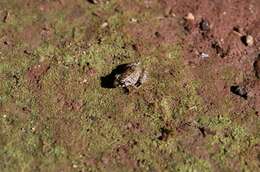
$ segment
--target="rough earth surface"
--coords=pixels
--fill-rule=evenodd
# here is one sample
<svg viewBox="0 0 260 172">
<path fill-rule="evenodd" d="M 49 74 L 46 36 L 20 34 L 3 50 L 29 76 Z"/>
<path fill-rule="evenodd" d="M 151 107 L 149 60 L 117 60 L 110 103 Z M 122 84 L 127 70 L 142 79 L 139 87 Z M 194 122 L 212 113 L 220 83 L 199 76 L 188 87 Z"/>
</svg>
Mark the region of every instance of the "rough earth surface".
<svg viewBox="0 0 260 172">
<path fill-rule="evenodd" d="M 98 1 L 78 0 L 0 0 L 0 11 L 0 172 L 17 171 L 171 171 L 260 171 L 260 71 L 259 67 L 260 47 L 260 0 L 102 0 Z M 138 89 L 133 89 L 128 95 L 119 88 L 111 88 L 103 85 L 103 79 L 119 65 L 128 63 L 140 60 L 149 74 L 149 79 Z"/>
</svg>

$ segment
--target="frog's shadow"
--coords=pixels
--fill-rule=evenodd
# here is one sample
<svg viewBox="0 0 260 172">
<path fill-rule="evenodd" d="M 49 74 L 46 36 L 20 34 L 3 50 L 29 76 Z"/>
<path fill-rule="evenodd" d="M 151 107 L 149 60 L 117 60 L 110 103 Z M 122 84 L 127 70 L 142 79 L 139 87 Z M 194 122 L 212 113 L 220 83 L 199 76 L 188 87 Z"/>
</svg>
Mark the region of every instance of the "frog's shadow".
<svg viewBox="0 0 260 172">
<path fill-rule="evenodd" d="M 101 77 L 101 87 L 104 88 L 109 88 L 107 89 L 115 88 L 114 83 L 113 85 L 115 78 L 115 76 L 118 74 L 120 74 L 124 72 L 126 68 L 126 66 L 129 64 L 120 64 L 122 65 L 118 65 L 115 69 L 113 69 L 111 73 L 105 76 Z"/>
</svg>

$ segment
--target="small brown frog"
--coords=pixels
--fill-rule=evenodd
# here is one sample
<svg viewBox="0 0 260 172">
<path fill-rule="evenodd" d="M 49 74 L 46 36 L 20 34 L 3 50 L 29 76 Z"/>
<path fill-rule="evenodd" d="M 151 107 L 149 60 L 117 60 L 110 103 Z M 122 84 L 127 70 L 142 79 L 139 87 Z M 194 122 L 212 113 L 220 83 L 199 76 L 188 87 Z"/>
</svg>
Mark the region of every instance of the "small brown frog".
<svg viewBox="0 0 260 172">
<path fill-rule="evenodd" d="M 147 77 L 147 73 L 141 65 L 139 61 L 138 63 L 129 63 L 121 66 L 121 69 L 119 73 L 115 74 L 114 83 L 113 82 L 114 87 L 120 87 L 127 88 L 132 86 L 136 88 L 140 86 L 146 81 Z"/>
</svg>

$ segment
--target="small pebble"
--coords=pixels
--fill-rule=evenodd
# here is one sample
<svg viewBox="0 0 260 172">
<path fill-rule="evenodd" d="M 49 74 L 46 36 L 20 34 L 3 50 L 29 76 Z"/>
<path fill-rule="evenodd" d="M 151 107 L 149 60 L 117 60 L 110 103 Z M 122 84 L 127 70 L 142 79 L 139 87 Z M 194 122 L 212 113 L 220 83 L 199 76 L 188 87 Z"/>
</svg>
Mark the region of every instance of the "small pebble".
<svg viewBox="0 0 260 172">
<path fill-rule="evenodd" d="M 209 31 L 210 29 L 210 25 L 208 20 L 204 19 L 202 19 L 202 20 L 199 25 L 200 25 L 200 29 L 203 31 Z"/>
<path fill-rule="evenodd" d="M 254 38 L 250 35 L 245 35 L 241 37 L 241 41 L 247 46 L 253 46 L 254 42 Z"/>
<path fill-rule="evenodd" d="M 32 132 L 35 132 L 37 130 L 35 129 L 37 128 L 33 127 L 31 128 Z"/>
<path fill-rule="evenodd" d="M 106 23 L 105 21 L 101 26 L 101 28 L 106 28 L 108 25 L 107 21 Z"/>
<path fill-rule="evenodd" d="M 253 46 L 254 42 L 254 40 L 252 36 L 251 35 L 247 35 L 246 38 L 246 44 L 249 46 Z"/>
<path fill-rule="evenodd" d="M 239 96 L 245 99 L 247 99 L 248 96 L 247 93 L 246 89 L 244 87 L 237 85 L 233 86 L 230 87 L 230 91 L 234 94 Z"/>
<path fill-rule="evenodd" d="M 87 79 L 85 79 L 87 78 L 83 79 L 82 83 L 87 83 Z"/>
<path fill-rule="evenodd" d="M 138 20 L 135 18 L 131 18 L 130 21 L 134 23 L 136 23 Z"/>
<path fill-rule="evenodd" d="M 195 18 L 193 14 L 192 13 L 188 13 L 186 17 L 184 18 L 187 20 L 193 20 L 191 21 L 195 20 Z"/>
<path fill-rule="evenodd" d="M 200 56 L 202 59 L 206 59 L 210 56 L 206 53 L 201 53 Z"/>
</svg>

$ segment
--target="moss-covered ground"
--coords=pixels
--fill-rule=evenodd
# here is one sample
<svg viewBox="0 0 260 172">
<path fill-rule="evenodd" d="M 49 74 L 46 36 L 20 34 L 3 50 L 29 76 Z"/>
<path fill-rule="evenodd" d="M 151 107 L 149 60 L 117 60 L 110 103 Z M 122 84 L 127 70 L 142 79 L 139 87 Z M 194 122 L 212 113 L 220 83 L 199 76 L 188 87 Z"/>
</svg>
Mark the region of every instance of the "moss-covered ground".
<svg viewBox="0 0 260 172">
<path fill-rule="evenodd" d="M 134 1 L 111 0 L 107 3 L 92 4 L 84 0 L 53 0 L 39 1 L 1 0 L 0 47 L 0 172 L 17 171 L 172 171 L 246 171 L 259 171 L 259 151 L 257 155 L 257 144 L 259 148 L 259 119 L 252 108 L 241 114 L 234 114 L 232 109 L 235 105 L 231 97 L 223 97 L 212 109 L 205 105 L 205 100 L 199 92 L 200 88 L 208 82 L 200 78 L 194 77 L 190 68 L 186 66 L 183 57 L 183 47 L 179 39 L 183 36 L 182 30 L 177 27 L 174 31 L 177 36 L 173 41 L 156 41 L 156 37 L 146 37 L 155 28 L 160 28 L 160 8 L 145 8 L 143 2 L 135 1 L 136 7 L 126 6 Z M 131 90 L 129 94 L 125 94 L 120 88 L 111 89 L 102 87 L 101 78 L 107 75 L 118 65 L 133 61 L 141 61 L 149 73 L 149 78 L 140 88 Z M 229 82 L 233 77 L 229 72 L 233 70 L 227 67 L 223 71 L 223 80 Z M 135 35 L 139 28 L 140 34 Z"/>
</svg>

